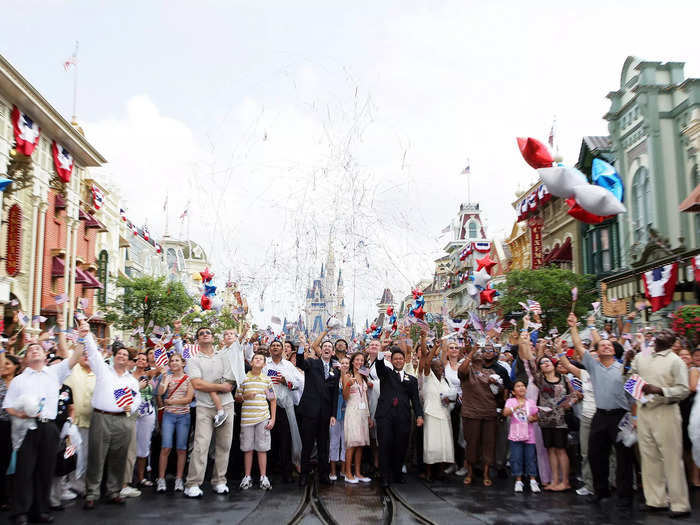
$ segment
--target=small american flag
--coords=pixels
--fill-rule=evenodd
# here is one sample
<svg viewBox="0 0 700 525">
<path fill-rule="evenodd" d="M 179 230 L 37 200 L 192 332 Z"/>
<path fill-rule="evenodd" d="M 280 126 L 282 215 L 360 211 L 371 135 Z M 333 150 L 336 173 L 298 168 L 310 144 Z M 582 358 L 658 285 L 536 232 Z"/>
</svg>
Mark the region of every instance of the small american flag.
<svg viewBox="0 0 700 525">
<path fill-rule="evenodd" d="M 72 445 L 70 445 L 65 448 L 64 455 L 64 459 L 68 459 L 76 453 L 76 447 Z"/>
<path fill-rule="evenodd" d="M 541 304 L 537 301 L 528 299 L 527 302 L 529 310 L 538 315 L 542 313 Z"/>
<path fill-rule="evenodd" d="M 571 379 L 571 382 L 572 388 L 578 392 L 583 392 L 583 386 L 582 381 L 578 378 L 575 377 Z"/>
<path fill-rule="evenodd" d="M 634 374 L 625 382 L 624 389 L 627 393 L 631 395 L 634 399 L 641 400 L 644 396 L 642 389 L 647 384 L 638 374 Z"/>
<path fill-rule="evenodd" d="M 164 368 L 168 363 L 168 358 L 167 351 L 162 347 L 157 347 L 154 352 L 154 358 L 156 366 L 160 368 Z"/>
<path fill-rule="evenodd" d="M 195 343 L 196 344 L 185 344 L 183 350 L 182 355 L 185 360 L 196 357 L 199 351 L 199 345 Z"/>
<path fill-rule="evenodd" d="M 132 404 L 134 396 L 132 389 L 126 388 L 121 388 L 114 391 L 114 395 L 116 403 L 119 408 L 123 408 Z"/>
</svg>

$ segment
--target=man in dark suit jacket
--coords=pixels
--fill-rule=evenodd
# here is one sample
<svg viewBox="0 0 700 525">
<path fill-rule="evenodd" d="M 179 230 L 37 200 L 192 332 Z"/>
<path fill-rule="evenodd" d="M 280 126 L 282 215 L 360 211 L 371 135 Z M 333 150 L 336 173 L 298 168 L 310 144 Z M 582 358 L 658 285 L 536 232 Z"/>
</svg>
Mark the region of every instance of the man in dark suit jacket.
<svg viewBox="0 0 700 525">
<path fill-rule="evenodd" d="M 376 364 L 376 371 L 380 381 L 380 393 L 375 414 L 378 435 L 380 467 L 383 487 L 388 487 L 392 480 L 396 482 L 403 482 L 402 467 L 406 454 L 411 426 L 411 405 L 416 416 L 416 425 L 420 428 L 423 424 L 423 412 L 418 393 L 417 379 L 403 371 L 405 360 L 404 353 L 395 345 L 391 350 L 391 362 L 394 370 L 389 369 L 384 362 L 384 354 L 380 352 L 377 357 Z"/>
<path fill-rule="evenodd" d="M 330 341 L 325 341 L 321 346 L 321 353 L 320 358 L 305 358 L 302 344 L 297 353 L 297 366 L 305 372 L 304 390 L 298 406 L 298 412 L 301 417 L 301 426 L 300 433 L 302 441 L 300 486 L 305 485 L 311 470 L 310 457 L 315 442 L 317 446 L 319 481 L 325 484 L 330 483 L 329 476 L 329 425 L 336 425 L 336 418 L 340 370 L 334 365 L 338 362 L 332 358 L 333 346 Z"/>
</svg>

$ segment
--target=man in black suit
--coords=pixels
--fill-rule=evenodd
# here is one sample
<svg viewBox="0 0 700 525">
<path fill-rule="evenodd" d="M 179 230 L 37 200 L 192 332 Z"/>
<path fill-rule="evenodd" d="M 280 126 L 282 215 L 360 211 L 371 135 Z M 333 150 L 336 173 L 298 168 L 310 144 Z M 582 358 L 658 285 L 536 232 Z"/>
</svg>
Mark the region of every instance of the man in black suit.
<svg viewBox="0 0 700 525">
<path fill-rule="evenodd" d="M 304 390 L 298 406 L 298 412 L 301 416 L 301 428 L 300 433 L 302 441 L 300 486 L 304 486 L 307 482 L 311 470 L 310 457 L 315 442 L 317 446 L 319 481 L 325 484 L 329 484 L 329 426 L 337 424 L 335 416 L 337 409 L 339 381 L 340 372 L 334 365 L 338 362 L 332 359 L 333 347 L 331 341 L 324 341 L 321 346 L 320 358 L 305 358 L 303 345 L 299 345 L 299 349 L 297 353 L 297 366 L 305 372 Z"/>
<path fill-rule="evenodd" d="M 388 487 L 392 481 L 403 483 L 402 466 L 406 454 L 411 426 L 411 405 L 416 416 L 416 425 L 420 428 L 423 424 L 423 412 L 418 393 L 417 379 L 404 372 L 405 357 L 403 352 L 394 345 L 391 349 L 391 362 L 393 370 L 389 369 L 384 362 L 384 353 L 379 351 L 376 362 L 376 371 L 380 381 L 381 388 L 375 415 L 378 435 L 380 458 L 380 469 L 382 477 L 382 487 Z"/>
</svg>

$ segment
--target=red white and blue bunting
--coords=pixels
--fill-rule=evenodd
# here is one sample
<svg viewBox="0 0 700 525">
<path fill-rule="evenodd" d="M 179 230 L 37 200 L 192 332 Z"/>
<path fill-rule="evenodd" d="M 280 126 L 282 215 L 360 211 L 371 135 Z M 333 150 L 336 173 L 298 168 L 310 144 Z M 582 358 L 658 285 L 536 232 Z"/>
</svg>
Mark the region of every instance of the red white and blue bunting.
<svg viewBox="0 0 700 525">
<path fill-rule="evenodd" d="M 34 150 L 39 141 L 40 135 L 40 128 L 37 123 L 26 114 L 20 111 L 17 106 L 13 106 L 11 117 L 16 145 L 16 149 L 25 155 L 30 156 Z"/>
<path fill-rule="evenodd" d="M 477 241 L 472 243 L 473 249 L 476 251 L 480 253 L 489 253 L 491 249 L 491 242 L 489 241 Z"/>
<path fill-rule="evenodd" d="M 72 156 L 66 148 L 54 141 L 52 142 L 52 150 L 55 168 L 58 175 L 64 183 L 69 183 L 72 174 L 74 162 Z"/>
<path fill-rule="evenodd" d="M 549 192 L 544 184 L 540 184 L 537 188 L 533 189 L 528 195 L 523 198 L 517 208 L 518 216 L 518 221 L 521 221 L 527 218 L 534 213 L 537 209 L 545 204 L 550 200 L 552 196 Z"/>
<path fill-rule="evenodd" d="M 100 210 L 104 203 L 104 195 L 101 189 L 97 187 L 94 183 L 91 187 L 91 191 L 93 199 L 93 206 L 96 210 Z"/>
</svg>

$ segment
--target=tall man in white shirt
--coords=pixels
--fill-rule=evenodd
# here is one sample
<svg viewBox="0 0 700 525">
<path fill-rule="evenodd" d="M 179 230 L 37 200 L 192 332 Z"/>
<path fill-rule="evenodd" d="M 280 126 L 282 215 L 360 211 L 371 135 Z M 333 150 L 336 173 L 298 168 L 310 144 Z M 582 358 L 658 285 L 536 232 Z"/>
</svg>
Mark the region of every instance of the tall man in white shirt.
<svg viewBox="0 0 700 525">
<path fill-rule="evenodd" d="M 84 340 L 89 365 L 95 376 L 95 387 L 92 399 L 93 411 L 90 422 L 87 471 L 86 476 L 86 497 L 83 508 L 87 510 L 95 509 L 95 501 L 99 498 L 105 460 L 107 459 L 106 494 L 112 504 L 124 504 L 124 500 L 120 496 L 124 475 L 124 466 L 126 462 L 130 442 L 134 429 L 136 418 L 132 418 L 141 402 L 138 380 L 128 371 L 129 353 L 126 348 L 120 348 L 114 352 L 112 366 L 107 365 L 98 349 L 92 334 L 88 333 Z"/>
<path fill-rule="evenodd" d="M 46 354 L 40 343 L 32 343 L 27 347 L 24 361 L 26 366 L 25 370 L 11 382 L 2 406 L 12 418 L 12 426 L 16 426 L 22 419 L 35 418 L 35 428 L 28 430 L 17 453 L 13 507 L 14 523 L 25 524 L 30 516 L 33 522 L 48 523 L 53 522 L 53 517 L 49 514 L 50 506 L 49 495 L 54 472 L 59 441 L 59 432 L 54 420 L 57 414 L 59 388 L 70 373 L 71 368 L 77 363 L 80 353 L 75 351 L 69 359 L 53 366 L 46 366 Z M 41 407 L 37 416 L 27 414 L 19 408 L 14 408 L 23 396 L 34 397 Z M 87 323 L 82 323 L 80 329 L 81 335 L 89 329 Z"/>
</svg>

